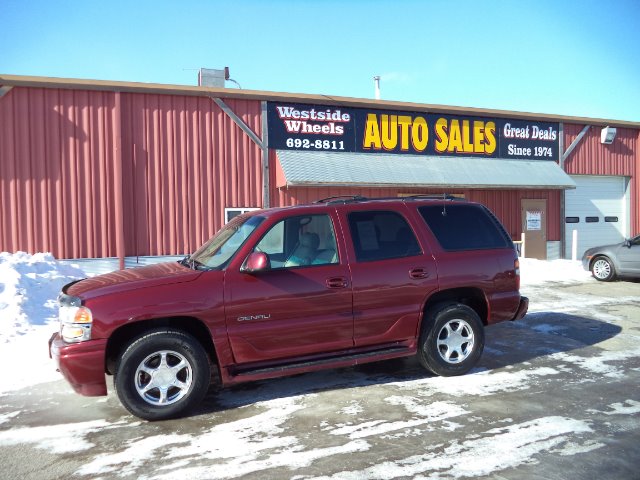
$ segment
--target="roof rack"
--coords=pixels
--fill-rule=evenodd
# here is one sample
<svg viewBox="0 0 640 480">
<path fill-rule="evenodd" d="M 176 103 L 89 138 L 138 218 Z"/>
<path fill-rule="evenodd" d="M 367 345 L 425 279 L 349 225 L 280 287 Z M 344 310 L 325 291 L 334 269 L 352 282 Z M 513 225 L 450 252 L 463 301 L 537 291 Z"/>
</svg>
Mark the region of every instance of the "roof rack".
<svg viewBox="0 0 640 480">
<path fill-rule="evenodd" d="M 453 195 L 447 194 L 417 194 L 415 195 L 411 195 L 401 198 L 404 200 L 416 200 L 425 199 L 440 200 L 463 201 L 467 200 L 463 197 L 458 197 Z"/>
<path fill-rule="evenodd" d="M 315 204 L 324 204 L 341 203 L 345 203 L 363 201 L 369 200 L 368 198 L 358 195 L 341 195 L 337 196 L 333 196 L 318 200 L 313 202 Z"/>
<path fill-rule="evenodd" d="M 466 199 L 462 197 L 458 197 L 448 194 L 416 194 L 402 197 L 378 197 L 370 198 L 358 195 L 343 195 L 333 196 L 314 201 L 313 204 L 342 204 L 369 201 L 386 201 L 393 200 L 397 201 L 416 200 L 440 200 L 461 201 L 465 201 Z"/>
</svg>

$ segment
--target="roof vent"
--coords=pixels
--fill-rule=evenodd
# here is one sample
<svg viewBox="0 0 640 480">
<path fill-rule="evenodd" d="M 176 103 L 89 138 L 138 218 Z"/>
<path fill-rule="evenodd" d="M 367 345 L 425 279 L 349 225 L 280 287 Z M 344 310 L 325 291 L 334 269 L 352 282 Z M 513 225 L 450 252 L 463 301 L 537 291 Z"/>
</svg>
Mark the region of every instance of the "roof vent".
<svg viewBox="0 0 640 480">
<path fill-rule="evenodd" d="M 225 81 L 228 77 L 228 66 L 224 70 L 214 69 L 200 68 L 198 75 L 198 86 L 210 87 L 223 88 L 225 87 Z"/>
</svg>

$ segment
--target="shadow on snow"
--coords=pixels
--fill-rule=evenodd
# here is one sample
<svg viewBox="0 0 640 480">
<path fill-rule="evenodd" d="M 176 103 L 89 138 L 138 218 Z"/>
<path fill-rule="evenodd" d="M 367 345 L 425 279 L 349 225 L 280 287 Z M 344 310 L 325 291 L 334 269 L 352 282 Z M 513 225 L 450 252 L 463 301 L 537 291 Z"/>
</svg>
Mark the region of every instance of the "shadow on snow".
<svg viewBox="0 0 640 480">
<path fill-rule="evenodd" d="M 491 371 L 521 364 L 556 353 L 566 352 L 598 344 L 617 335 L 622 330 L 619 326 L 576 315 L 550 312 L 529 313 L 521 322 L 506 322 L 486 328 L 485 350 L 477 366 L 472 372 Z M 192 415 L 199 415 L 251 405 L 257 402 L 311 394 L 329 390 L 354 388 L 418 380 L 433 376 L 423 369 L 415 357 L 404 358 L 370 363 L 357 366 L 296 375 L 274 379 L 251 382 L 222 389 L 212 388 L 201 406 Z M 459 382 L 464 383 L 464 376 L 460 376 Z"/>
</svg>

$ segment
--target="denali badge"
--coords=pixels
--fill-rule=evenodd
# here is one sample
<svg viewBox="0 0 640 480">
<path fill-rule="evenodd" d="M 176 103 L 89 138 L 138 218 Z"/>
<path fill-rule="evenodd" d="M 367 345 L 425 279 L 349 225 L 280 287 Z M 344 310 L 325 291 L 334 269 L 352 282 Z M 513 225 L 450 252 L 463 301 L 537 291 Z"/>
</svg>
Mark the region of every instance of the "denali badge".
<svg viewBox="0 0 640 480">
<path fill-rule="evenodd" d="M 266 320 L 271 318 L 271 314 L 257 314 L 259 315 L 255 315 L 241 316 L 237 317 L 237 321 L 245 321 L 262 320 Z"/>
</svg>

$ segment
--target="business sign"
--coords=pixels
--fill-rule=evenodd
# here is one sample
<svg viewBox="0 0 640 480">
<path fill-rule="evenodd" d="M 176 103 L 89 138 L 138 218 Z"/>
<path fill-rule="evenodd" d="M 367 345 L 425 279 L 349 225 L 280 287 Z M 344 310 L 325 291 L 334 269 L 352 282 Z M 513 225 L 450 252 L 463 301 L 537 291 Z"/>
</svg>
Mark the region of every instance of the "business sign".
<svg viewBox="0 0 640 480">
<path fill-rule="evenodd" d="M 268 106 L 269 147 L 276 149 L 291 149 L 296 150 L 458 156 L 478 156 L 496 158 L 542 160 L 557 160 L 559 151 L 559 123 L 434 114 L 415 112 L 396 112 L 384 110 L 346 108 L 311 105 L 274 103 L 270 102 Z"/>
</svg>

